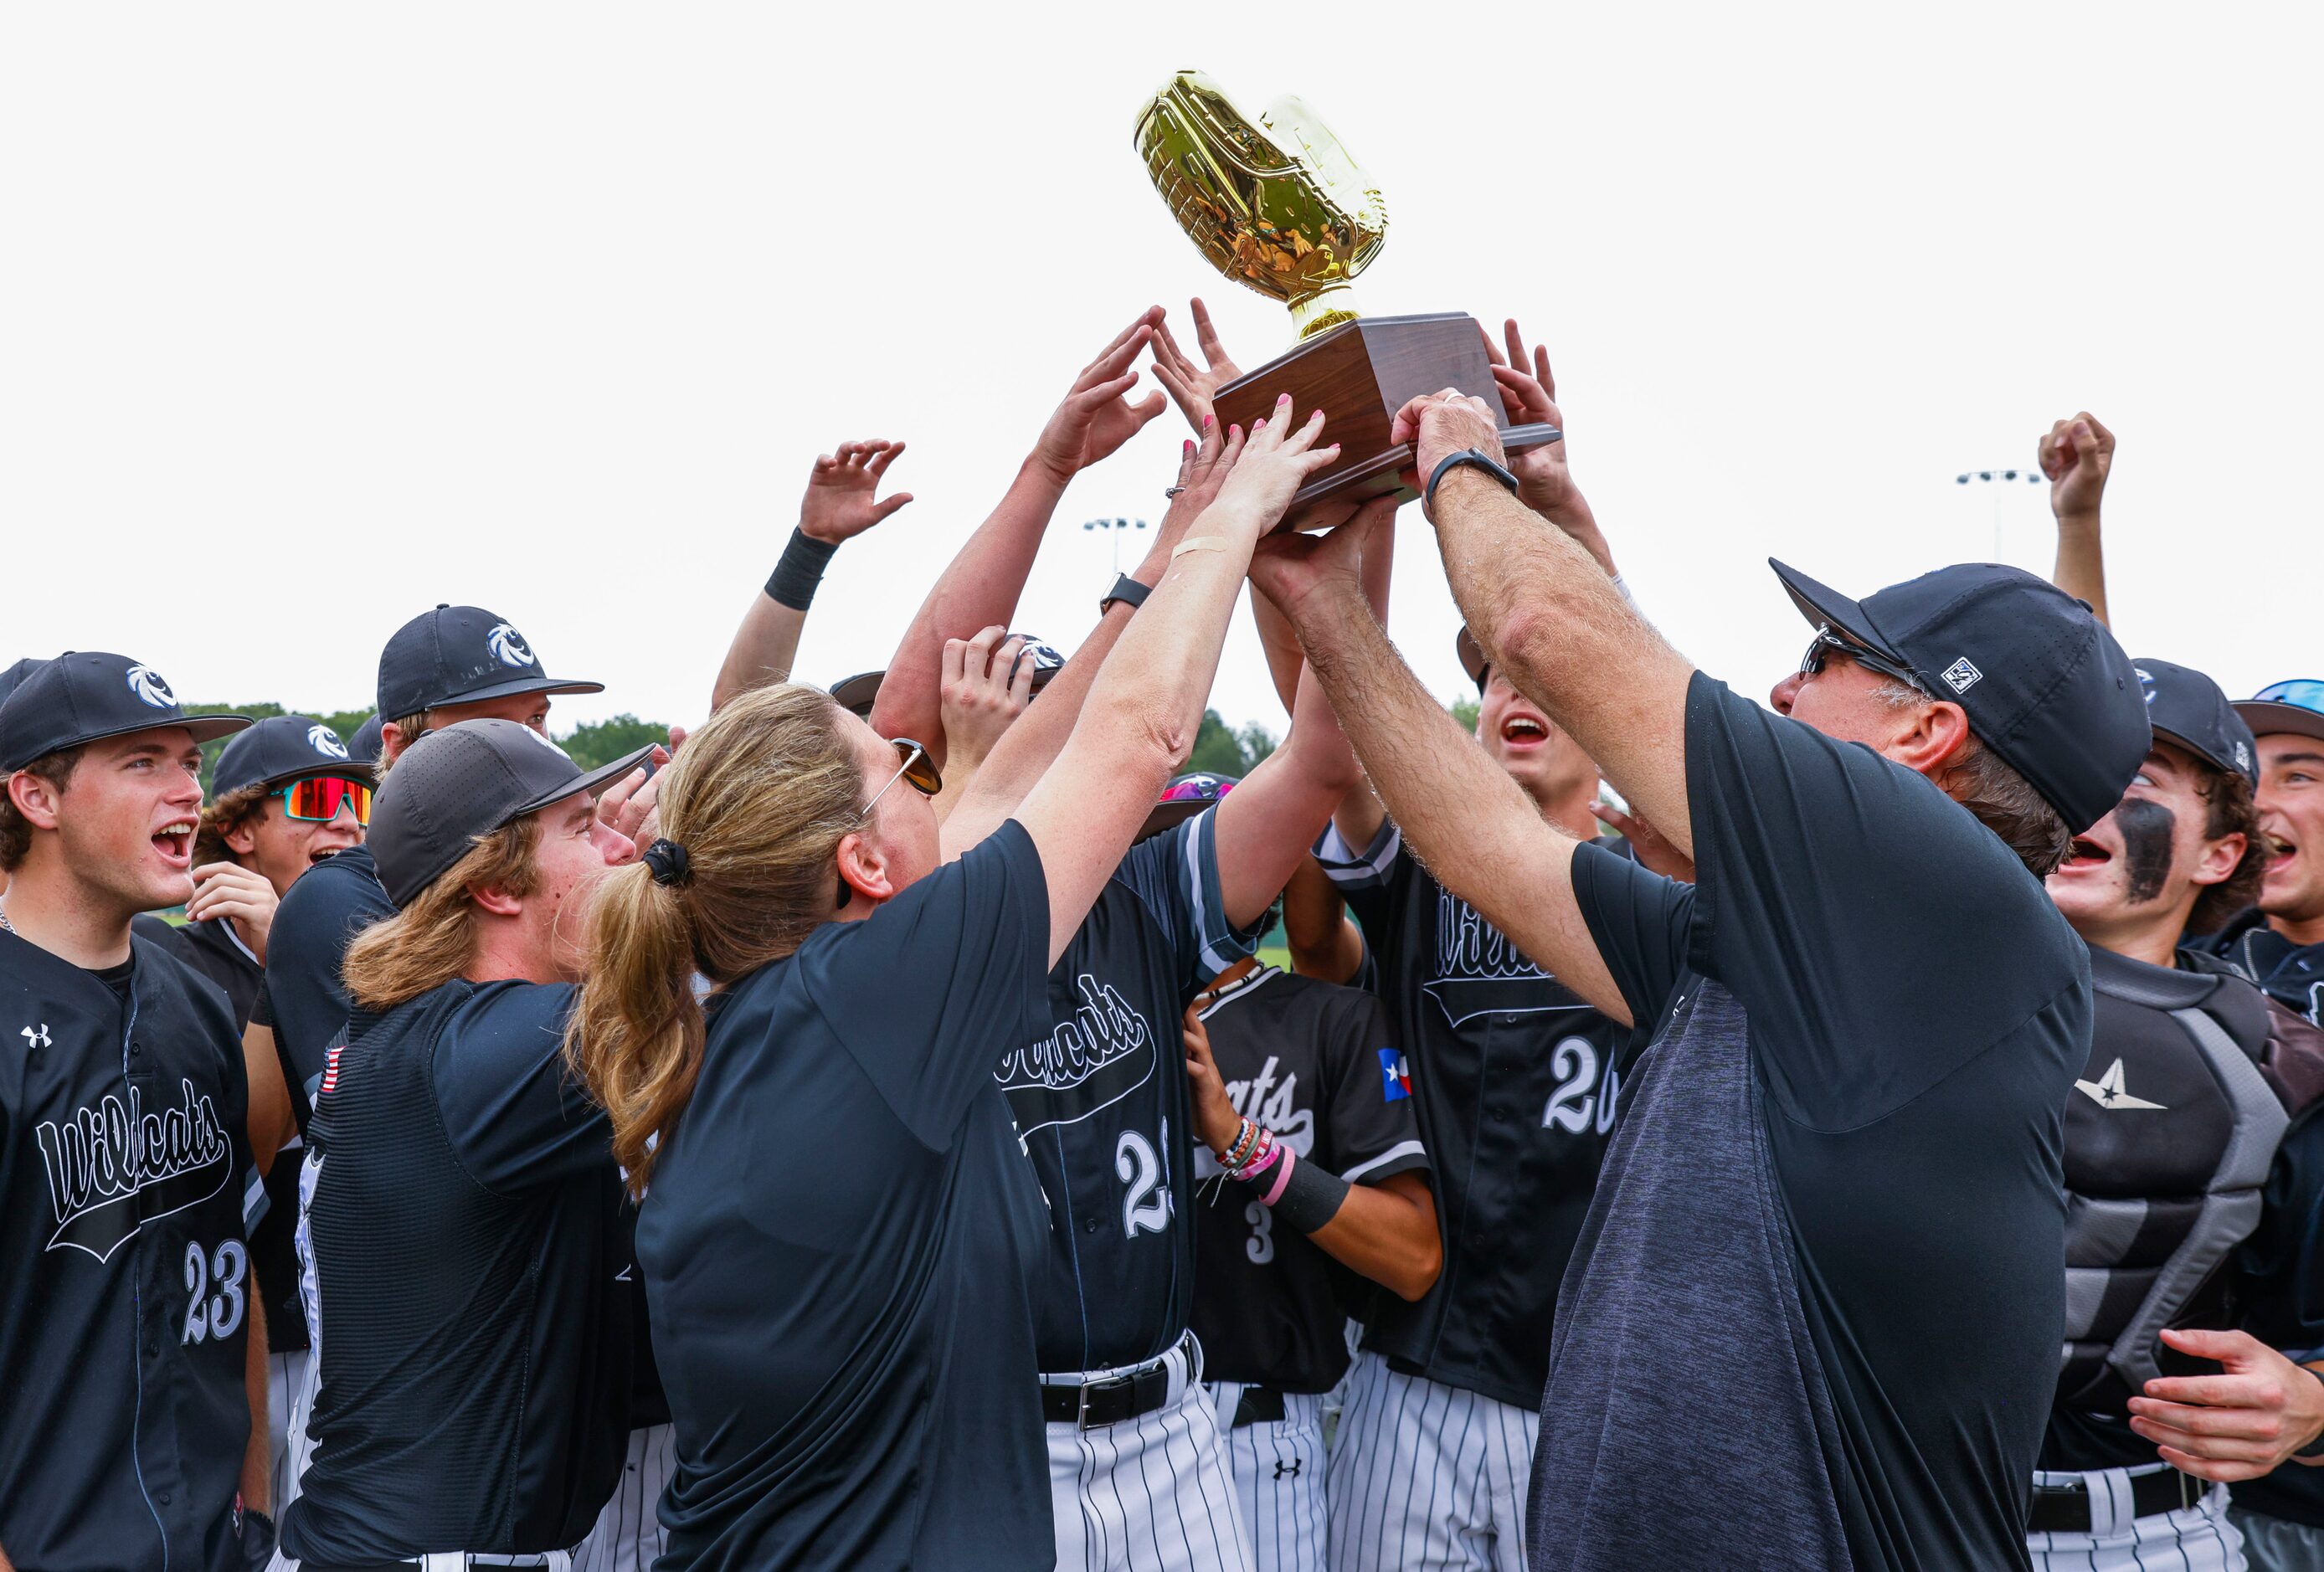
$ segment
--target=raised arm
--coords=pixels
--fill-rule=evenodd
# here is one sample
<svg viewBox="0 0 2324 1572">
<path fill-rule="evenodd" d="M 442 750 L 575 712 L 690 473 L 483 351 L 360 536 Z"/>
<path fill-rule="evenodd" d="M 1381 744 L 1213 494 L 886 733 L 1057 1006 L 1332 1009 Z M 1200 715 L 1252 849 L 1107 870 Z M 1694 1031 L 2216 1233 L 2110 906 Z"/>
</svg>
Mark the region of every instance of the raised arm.
<svg viewBox="0 0 2324 1572">
<path fill-rule="evenodd" d="M 1575 841 L 1546 822 L 1512 778 L 1494 763 L 1406 667 L 1366 603 L 1359 577 L 1364 532 L 1351 529 L 1317 538 L 1283 534 L 1268 540 L 1254 567 L 1254 583 L 1285 611 L 1365 771 L 1407 842 L 1442 884 L 1473 906 L 1540 965 L 1612 1018 L 1628 1020 L 1628 1010 L 1585 926 L 1573 897 L 1571 866 Z M 1557 537 L 1619 607 L 1619 595 L 1588 555 Z"/>
<path fill-rule="evenodd" d="M 966 639 L 989 625 L 1008 625 L 1054 510 L 1074 474 L 1115 452 L 1167 406 L 1158 391 L 1133 405 L 1125 396 L 1139 378 L 1130 364 L 1146 345 L 1163 313 L 1157 306 L 1140 315 L 1084 367 L 1052 416 L 1001 502 L 944 572 L 922 604 L 897 648 L 876 699 L 871 724 L 884 737 L 911 736 L 942 753 L 939 687 L 942 653 L 948 639 Z"/>
<path fill-rule="evenodd" d="M 2099 505 L 2116 449 L 2116 437 L 2087 411 L 2056 422 L 2037 446 L 2041 471 L 2052 481 L 2051 503 L 2059 536 L 2052 582 L 2059 588 L 2088 603 L 2099 622 L 2111 626 L 2106 592 Z"/>
<path fill-rule="evenodd" d="M 888 518 L 914 499 L 908 492 L 880 500 L 875 494 L 887 468 L 905 450 L 904 443 L 875 440 L 842 443 L 835 453 L 817 457 L 801 501 L 798 523 L 772 577 L 746 610 L 715 681 L 710 707 L 713 713 L 739 693 L 789 680 L 807 612 L 824 569 L 839 546 Z"/>
<path fill-rule="evenodd" d="M 1111 601 L 1102 612 L 1097 625 L 1044 689 L 1039 700 L 1001 734 L 944 824 L 944 846 L 947 858 L 960 854 L 1004 822 L 1053 763 L 1078 720 L 1090 690 L 1117 639 L 1130 623 L 1135 609 L 1128 601 Z M 1175 492 L 1145 559 L 1130 576 L 1150 589 L 1161 582 L 1178 544 L 1218 494 L 1241 451 L 1243 435 L 1237 427 L 1223 433 L 1210 428 L 1200 443 L 1185 443 Z M 944 654 L 947 671 L 957 644 L 966 659 L 965 640 L 948 640 Z"/>
<path fill-rule="evenodd" d="M 1166 574 L 1101 666 L 1069 740 L 1014 815 L 1032 835 L 1050 887 L 1052 961 L 1065 950 L 1133 840 L 1165 780 L 1185 757 L 1196 734 L 1230 617 L 1259 538 L 1279 519 L 1299 484 L 1338 455 L 1336 446 L 1317 446 L 1321 411 L 1293 431 L 1288 403 L 1257 427 L 1215 500 L 1176 548 Z"/>
<path fill-rule="evenodd" d="M 1428 506 L 1454 598 L 1489 659 L 1584 748 L 1606 777 L 1683 853 L 1692 854 L 1684 771 L 1684 703 L 1692 666 L 1633 610 L 1601 563 L 1565 531 L 1545 520 L 1480 467 L 1460 466 L 1444 473 Z M 1392 439 L 1413 442 L 1423 482 L 1448 457 L 1471 447 L 1501 463 L 1499 437 L 1490 413 L 1480 400 L 1449 391 L 1412 400 L 1397 417 Z M 1388 806 L 1407 835 L 1417 841 L 1391 798 Z"/>
</svg>

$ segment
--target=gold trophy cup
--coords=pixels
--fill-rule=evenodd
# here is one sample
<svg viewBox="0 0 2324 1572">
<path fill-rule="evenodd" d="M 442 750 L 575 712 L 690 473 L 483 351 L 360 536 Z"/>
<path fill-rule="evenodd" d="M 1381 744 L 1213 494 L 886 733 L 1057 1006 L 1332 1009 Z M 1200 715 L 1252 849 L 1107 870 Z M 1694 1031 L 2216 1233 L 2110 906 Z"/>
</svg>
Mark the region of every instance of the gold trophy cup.
<svg viewBox="0 0 2324 1572">
<path fill-rule="evenodd" d="M 1135 146 L 1173 216 L 1210 262 L 1229 279 L 1286 303 L 1299 333 L 1294 349 L 1217 391 L 1217 418 L 1250 426 L 1287 392 L 1301 415 L 1319 406 L 1327 413 L 1326 437 L 1342 445 L 1342 457 L 1299 492 L 1294 509 L 1326 496 L 1368 497 L 1408 487 L 1412 447 L 1388 441 L 1395 412 L 1414 397 L 1452 387 L 1483 399 L 1495 413 L 1506 451 L 1516 452 L 1558 438 L 1554 427 L 1509 425 L 1477 321 L 1462 312 L 1363 318 L 1353 308 L 1351 281 L 1376 257 L 1386 239 L 1386 204 L 1338 139 L 1300 99 L 1286 97 L 1252 117 L 1202 72 L 1177 73 L 1139 113 Z"/>
</svg>

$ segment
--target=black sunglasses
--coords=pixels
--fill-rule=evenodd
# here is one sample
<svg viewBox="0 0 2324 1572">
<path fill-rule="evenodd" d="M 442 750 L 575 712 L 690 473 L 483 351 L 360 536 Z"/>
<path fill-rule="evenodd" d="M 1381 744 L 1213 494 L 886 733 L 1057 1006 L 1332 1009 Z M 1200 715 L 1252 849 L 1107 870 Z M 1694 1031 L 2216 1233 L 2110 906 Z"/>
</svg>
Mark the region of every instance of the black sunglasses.
<svg viewBox="0 0 2324 1572">
<path fill-rule="evenodd" d="M 1831 632 L 1828 624 L 1820 624 L 1798 667 L 1803 677 L 1820 674 L 1832 656 L 1843 657 L 1868 669 L 1903 683 L 1925 697 L 1929 690 L 1915 671 L 1863 645 L 1847 640 Z"/>
<path fill-rule="evenodd" d="M 868 818 L 879 799 L 900 779 L 927 797 L 934 798 L 943 790 L 942 776 L 925 746 L 912 740 L 899 737 L 891 740 L 900 760 L 899 771 L 872 795 L 858 817 Z M 851 890 L 843 875 L 838 881 L 836 909 L 844 909 L 850 899 Z"/>
</svg>

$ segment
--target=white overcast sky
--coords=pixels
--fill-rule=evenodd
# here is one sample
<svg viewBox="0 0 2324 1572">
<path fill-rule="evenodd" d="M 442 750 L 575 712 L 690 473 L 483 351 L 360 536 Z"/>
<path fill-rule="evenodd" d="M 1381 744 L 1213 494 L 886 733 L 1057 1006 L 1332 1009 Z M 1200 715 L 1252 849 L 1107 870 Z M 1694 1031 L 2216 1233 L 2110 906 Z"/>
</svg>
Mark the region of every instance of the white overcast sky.
<svg viewBox="0 0 2324 1572">
<path fill-rule="evenodd" d="M 2319 9 L 2063 5 L 1785 6 L 646 6 L 14 5 L 0 13 L 0 483 L 10 591 L 3 657 L 112 648 L 155 664 L 184 695 L 330 709 L 367 704 L 384 636 L 438 600 L 483 603 L 515 621 L 556 673 L 604 680 L 604 695 L 559 703 L 560 722 L 616 712 L 695 719 L 733 622 L 773 564 L 813 455 L 852 436 L 908 439 L 893 478 L 919 500 L 835 562 L 807 632 L 799 675 L 824 681 L 879 664 L 940 565 L 990 507 L 1076 368 L 1138 308 L 1204 294 L 1246 366 L 1288 346 L 1287 314 L 1213 274 L 1164 213 L 1130 146 L 1134 113 L 1175 68 L 1199 66 L 1252 104 L 1298 92 L 1334 126 L 1386 193 L 1390 239 L 1360 288 L 1368 310 L 1517 315 L 1554 354 L 1575 466 L 1642 604 L 1698 663 L 1758 695 L 1805 635 L 1761 561 L 1771 552 L 1851 593 L 1995 549 L 1992 489 L 1953 483 L 1960 469 L 2027 463 L 2052 418 L 2088 407 L 2122 438 L 2107 517 L 2116 623 L 2130 649 L 2205 666 L 2236 694 L 2283 676 L 2324 676 L 2319 506 Z M 1069 492 L 1018 620 L 1058 644 L 1079 640 L 1111 569 L 1092 515 L 1159 515 L 1181 436 L 1175 411 Z M 1406 511 L 1392 630 L 1439 694 L 1459 693 L 1453 609 L 1416 509 Z M 1230 718 L 1283 724 L 1244 618 L 1213 696 Z M 2004 557 L 2047 570 L 2046 491 L 2022 483 L 2001 498 Z"/>
</svg>

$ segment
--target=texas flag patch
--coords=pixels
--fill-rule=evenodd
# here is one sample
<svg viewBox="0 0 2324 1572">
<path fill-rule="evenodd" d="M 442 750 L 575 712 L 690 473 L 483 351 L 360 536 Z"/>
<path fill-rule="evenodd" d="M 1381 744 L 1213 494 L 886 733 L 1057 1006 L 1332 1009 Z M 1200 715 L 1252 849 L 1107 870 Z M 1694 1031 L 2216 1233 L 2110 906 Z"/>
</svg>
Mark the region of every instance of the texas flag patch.
<svg viewBox="0 0 2324 1572">
<path fill-rule="evenodd" d="M 1410 1079 L 1405 1056 L 1401 1051 L 1392 1048 L 1381 1048 L 1378 1052 L 1383 1073 L 1383 1088 L 1384 1100 L 1392 1101 L 1409 1098 L 1412 1094 Z"/>
</svg>

